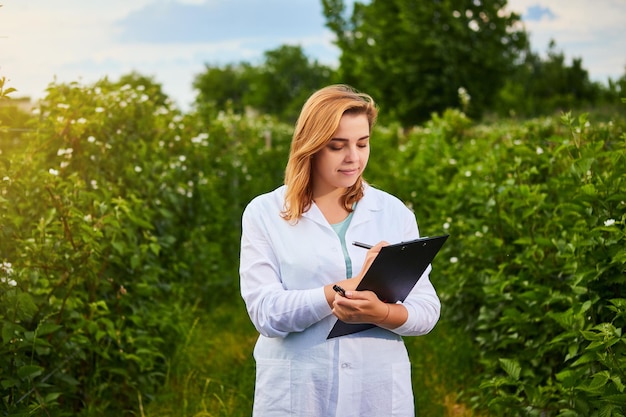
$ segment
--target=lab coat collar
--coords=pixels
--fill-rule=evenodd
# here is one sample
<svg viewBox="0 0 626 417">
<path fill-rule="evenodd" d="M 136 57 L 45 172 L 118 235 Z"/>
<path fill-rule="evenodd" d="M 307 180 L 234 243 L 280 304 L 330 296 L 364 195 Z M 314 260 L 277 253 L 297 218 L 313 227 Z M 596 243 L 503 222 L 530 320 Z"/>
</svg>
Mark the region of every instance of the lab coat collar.
<svg viewBox="0 0 626 417">
<path fill-rule="evenodd" d="M 373 219 L 373 212 L 381 211 L 381 202 L 374 190 L 370 185 L 364 183 L 364 194 L 362 199 L 358 201 L 351 221 L 351 226 L 367 222 Z M 317 205 L 313 202 L 311 205 L 310 209 L 303 213 L 302 217 L 308 219 L 326 227 L 330 227 L 328 222 Z"/>
</svg>

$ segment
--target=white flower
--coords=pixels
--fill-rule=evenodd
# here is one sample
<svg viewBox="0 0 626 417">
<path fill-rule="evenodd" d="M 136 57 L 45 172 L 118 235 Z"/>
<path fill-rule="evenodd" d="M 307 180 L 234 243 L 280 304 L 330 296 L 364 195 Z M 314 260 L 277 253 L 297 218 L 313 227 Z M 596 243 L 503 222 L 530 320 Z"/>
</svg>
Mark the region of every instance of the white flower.
<svg viewBox="0 0 626 417">
<path fill-rule="evenodd" d="M 57 103 L 57 108 L 65 109 L 69 109 L 71 107 L 67 104 L 63 103 L 59 103 L 58 105 Z"/>
<path fill-rule="evenodd" d="M 57 175 L 60 173 L 56 170 L 51 168 L 48 172 L 52 175 L 58 176 Z"/>
<path fill-rule="evenodd" d="M 539 155 L 540 155 L 544 153 L 543 149 L 541 147 L 537 147 L 536 149 L 536 153 Z"/>
<path fill-rule="evenodd" d="M 81 117 L 81 119 L 80 117 L 77 121 L 77 123 L 81 124 L 85 124 L 87 121 L 86 119 Z"/>
<path fill-rule="evenodd" d="M 608 227 L 609 226 L 611 226 L 615 224 L 615 220 L 613 219 L 609 219 L 604 222 L 604 225 Z"/>
<path fill-rule="evenodd" d="M 93 189 L 98 189 L 97 181 L 95 180 L 91 180 L 90 182 L 90 186 L 91 185 Z"/>
<path fill-rule="evenodd" d="M 135 172 L 140 173 L 138 172 L 142 172 L 142 168 L 139 166 L 135 166 L 134 168 Z"/>
<path fill-rule="evenodd" d="M 101 113 L 105 111 L 105 109 L 101 107 L 96 107 L 95 110 L 96 113 Z"/>
<path fill-rule="evenodd" d="M 456 257 L 451 257 L 450 259 L 450 263 L 456 263 L 458 262 L 458 258 Z"/>
<path fill-rule="evenodd" d="M 456 165 L 457 161 L 453 158 L 450 158 L 448 162 L 449 162 L 450 165 Z"/>
<path fill-rule="evenodd" d="M 446 230 L 448 230 L 450 226 L 451 225 L 447 222 L 446 221 L 443 225 L 443 229 Z"/>
<path fill-rule="evenodd" d="M 14 287 L 17 286 L 17 282 L 15 280 L 2 277 L 0 280 L 0 282 L 7 284 Z"/>
<path fill-rule="evenodd" d="M 467 177 L 471 177 L 472 174 L 471 171 L 467 170 L 469 171 L 466 171 L 464 175 Z"/>
<path fill-rule="evenodd" d="M 84 216 L 84 221 L 90 223 L 92 222 L 92 218 L 91 214 L 87 214 L 89 215 Z"/>
<path fill-rule="evenodd" d="M 9 262 L 2 262 L 2 264 L 0 264 L 0 268 L 4 270 L 7 275 L 11 275 L 13 272 L 12 264 Z"/>
<path fill-rule="evenodd" d="M 4 176 L 2 180 L 5 181 L 10 181 L 10 178 L 8 176 Z"/>
<path fill-rule="evenodd" d="M 57 156 L 70 155 L 73 153 L 73 149 L 71 148 L 64 149 L 62 148 L 57 151 Z"/>
<path fill-rule="evenodd" d="M 94 143 L 96 140 L 94 136 L 89 136 L 87 139 L 88 142 L 90 143 Z"/>
</svg>

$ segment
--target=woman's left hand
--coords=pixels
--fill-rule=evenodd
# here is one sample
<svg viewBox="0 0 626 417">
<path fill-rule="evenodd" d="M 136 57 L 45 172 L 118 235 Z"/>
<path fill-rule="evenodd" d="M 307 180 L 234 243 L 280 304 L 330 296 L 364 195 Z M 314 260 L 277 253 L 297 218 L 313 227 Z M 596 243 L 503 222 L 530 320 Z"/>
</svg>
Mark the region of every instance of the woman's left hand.
<svg viewBox="0 0 626 417">
<path fill-rule="evenodd" d="M 347 323 L 366 323 L 381 324 L 389 315 L 390 306 L 379 299 L 373 291 L 346 291 L 346 297 L 337 294 L 333 303 L 332 313 L 339 319 Z"/>
</svg>

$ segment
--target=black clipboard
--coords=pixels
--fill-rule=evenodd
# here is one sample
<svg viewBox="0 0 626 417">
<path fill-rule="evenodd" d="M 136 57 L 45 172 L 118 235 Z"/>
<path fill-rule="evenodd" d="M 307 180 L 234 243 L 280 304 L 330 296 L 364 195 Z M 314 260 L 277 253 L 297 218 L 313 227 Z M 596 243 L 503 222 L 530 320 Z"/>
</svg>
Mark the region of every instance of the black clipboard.
<svg viewBox="0 0 626 417">
<path fill-rule="evenodd" d="M 358 286 L 355 290 L 371 290 L 382 300 L 389 303 L 394 303 L 405 299 L 433 260 L 447 239 L 449 235 L 428 237 L 386 246 L 382 248 Z M 374 324 L 366 323 L 358 324 L 346 323 L 338 319 L 329 334 L 327 339 L 359 332 L 376 327 Z"/>
</svg>

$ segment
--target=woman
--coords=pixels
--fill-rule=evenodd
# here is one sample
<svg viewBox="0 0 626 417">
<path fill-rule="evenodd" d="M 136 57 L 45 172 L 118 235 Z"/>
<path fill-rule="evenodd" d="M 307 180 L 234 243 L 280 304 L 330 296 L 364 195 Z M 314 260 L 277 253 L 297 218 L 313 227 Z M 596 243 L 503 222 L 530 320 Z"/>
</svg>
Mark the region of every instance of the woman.
<svg viewBox="0 0 626 417">
<path fill-rule="evenodd" d="M 295 127 L 283 186 L 250 202 L 243 215 L 240 270 L 241 290 L 250 318 L 260 334 L 254 350 L 257 369 L 253 416 L 359 416 L 414 416 L 414 410 L 408 354 L 401 337 L 428 333 L 436 324 L 440 311 L 440 302 L 428 277 L 430 266 L 403 303 L 389 304 L 382 302 L 370 291 L 355 291 L 360 280 L 383 245 L 416 239 L 420 236 L 414 214 L 397 198 L 367 184 L 361 179 L 370 154 L 370 135 L 377 116 L 377 109 L 372 98 L 343 85 L 333 85 L 315 92 L 305 103 Z M 374 323 L 376 328 L 328 340 L 327 335 L 337 319 L 352 323 Z M 351 245 L 353 241 L 377 243 L 370 251 Z M 335 283 L 346 289 L 345 297 L 332 290 Z"/>
</svg>

